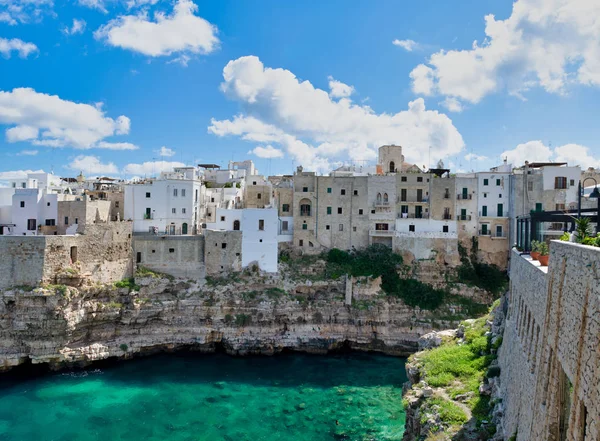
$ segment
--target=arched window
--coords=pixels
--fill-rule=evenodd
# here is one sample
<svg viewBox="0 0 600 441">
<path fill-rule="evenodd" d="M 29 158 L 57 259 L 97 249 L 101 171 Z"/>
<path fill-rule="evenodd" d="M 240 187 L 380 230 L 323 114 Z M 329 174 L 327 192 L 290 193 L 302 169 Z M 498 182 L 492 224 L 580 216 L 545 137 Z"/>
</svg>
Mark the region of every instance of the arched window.
<svg viewBox="0 0 600 441">
<path fill-rule="evenodd" d="M 237 231 L 240 230 L 240 221 L 238 220 L 234 220 L 233 225 L 233 230 Z"/>
<path fill-rule="evenodd" d="M 300 215 L 303 216 L 311 216 L 311 204 L 310 200 L 305 198 L 300 201 Z"/>
<path fill-rule="evenodd" d="M 389 171 L 390 173 L 394 173 L 396 171 L 395 169 L 395 165 L 394 161 L 390 161 L 389 167 Z"/>
<path fill-rule="evenodd" d="M 386 193 L 384 193 L 383 198 L 383 202 L 384 204 L 388 204 L 389 199 L 388 198 L 388 194 Z"/>
<path fill-rule="evenodd" d="M 382 201 L 382 197 L 381 193 L 378 193 L 377 196 L 377 204 L 379 204 L 380 205 Z"/>
</svg>

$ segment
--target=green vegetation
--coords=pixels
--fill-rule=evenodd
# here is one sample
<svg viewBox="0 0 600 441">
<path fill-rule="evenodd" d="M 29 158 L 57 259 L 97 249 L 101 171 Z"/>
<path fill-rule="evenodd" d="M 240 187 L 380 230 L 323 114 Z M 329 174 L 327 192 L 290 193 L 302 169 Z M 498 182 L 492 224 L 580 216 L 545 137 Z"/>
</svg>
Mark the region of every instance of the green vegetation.
<svg viewBox="0 0 600 441">
<path fill-rule="evenodd" d="M 440 306 L 446 293 L 444 290 L 436 289 L 415 279 L 401 279 L 398 273 L 399 267 L 402 263 L 402 257 L 392 251 L 389 247 L 375 243 L 365 249 L 348 252 L 337 249 L 330 250 L 325 257 L 327 262 L 326 275 L 332 278 L 337 278 L 342 275 L 382 277 L 381 287 L 388 296 L 401 298 L 407 305 L 432 310 Z"/>
<path fill-rule="evenodd" d="M 468 418 L 464 411 L 454 403 L 441 397 L 433 397 L 427 402 L 431 406 L 437 406 L 437 411 L 442 421 L 452 426 L 459 426 L 467 422 Z M 421 423 L 426 423 L 426 414 L 423 414 Z"/>
<path fill-rule="evenodd" d="M 104 307 L 115 309 L 121 309 L 123 306 L 123 304 L 118 302 L 112 301 L 103 305 L 106 306 Z"/>
<path fill-rule="evenodd" d="M 225 277 L 206 276 L 206 284 L 211 287 L 222 286 L 228 285 L 228 284 L 240 282 L 240 277 L 239 273 L 232 273 Z"/>
<path fill-rule="evenodd" d="M 487 378 L 498 376 L 501 369 L 497 366 L 489 366 L 496 356 L 492 354 L 492 349 L 497 349 L 502 341 L 491 344 L 491 336 L 486 335 L 488 330 L 487 321 L 491 319 L 489 314 L 475 320 L 470 320 L 463 323 L 464 335 L 462 341 L 453 340 L 445 343 L 439 347 L 410 356 L 412 361 L 419 366 L 424 381 L 431 386 L 445 389 L 449 397 L 453 400 L 461 396 L 464 403 L 471 411 L 476 420 L 478 428 L 483 420 L 488 420 L 491 406 L 489 397 L 479 395 L 479 386 Z M 449 425 L 463 424 L 467 420 L 462 420 L 459 413 L 447 403 L 440 403 L 438 397 L 427 400 L 427 407 L 435 405 L 441 406 L 439 412 L 443 422 Z M 499 304 L 497 300 L 491 309 Z M 495 430 L 492 426 L 485 430 Z"/>
<path fill-rule="evenodd" d="M 35 286 L 25 285 L 16 285 L 18 286 L 14 286 L 14 289 L 20 290 L 26 292 L 30 292 L 34 290 L 35 288 Z"/>
<path fill-rule="evenodd" d="M 247 326 L 251 324 L 252 322 L 252 317 L 249 315 L 243 314 L 239 314 L 235 316 L 235 324 L 238 326 Z"/>
<path fill-rule="evenodd" d="M 233 183 L 231 182 L 226 182 L 223 187 L 224 188 L 231 188 L 233 187 Z"/>
<path fill-rule="evenodd" d="M 117 288 L 129 288 L 130 292 L 132 290 L 138 291 L 140 290 L 140 286 L 135 284 L 135 279 L 133 278 L 128 278 L 117 282 L 113 285 Z"/>
<path fill-rule="evenodd" d="M 120 348 L 123 352 L 127 352 L 128 350 L 128 345 L 126 344 L 122 344 L 119 346 Z"/>
<path fill-rule="evenodd" d="M 225 323 L 230 324 L 233 320 L 233 318 L 231 314 L 226 314 L 224 318 Z"/>
<path fill-rule="evenodd" d="M 60 295 L 64 297 L 67 295 L 68 291 L 68 287 L 65 285 L 58 285 L 48 284 L 50 285 L 45 285 L 44 288 L 53 291 L 55 295 Z"/>
<path fill-rule="evenodd" d="M 163 273 L 151 270 L 147 268 L 142 266 L 138 266 L 136 270 L 135 276 L 140 277 L 164 278 L 170 280 L 168 281 L 172 281 L 175 279 L 173 276 Z"/>
<path fill-rule="evenodd" d="M 473 285 L 486 290 L 497 296 L 507 289 L 508 281 L 506 272 L 499 269 L 497 266 L 479 262 L 477 257 L 478 241 L 476 237 L 473 237 L 472 242 L 471 252 L 469 257 L 466 248 L 459 243 L 458 248 L 461 261 L 461 265 L 458 269 L 458 277 L 461 282 Z"/>
<path fill-rule="evenodd" d="M 276 287 L 272 287 L 265 290 L 265 293 L 269 299 L 277 299 L 287 294 L 285 290 Z"/>
<path fill-rule="evenodd" d="M 568 232 L 564 232 L 559 239 L 562 241 L 570 241 L 570 234 Z"/>
</svg>

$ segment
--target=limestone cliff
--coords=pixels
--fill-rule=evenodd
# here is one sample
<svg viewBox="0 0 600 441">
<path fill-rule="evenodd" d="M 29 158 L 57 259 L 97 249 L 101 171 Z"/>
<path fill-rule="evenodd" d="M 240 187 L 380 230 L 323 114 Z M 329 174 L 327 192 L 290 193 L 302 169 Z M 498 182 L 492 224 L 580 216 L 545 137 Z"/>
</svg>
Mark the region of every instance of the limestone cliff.
<svg viewBox="0 0 600 441">
<path fill-rule="evenodd" d="M 222 350 L 232 354 L 272 354 L 286 350 L 324 353 L 340 349 L 371 350 L 397 355 L 408 355 L 416 350 L 419 337 L 434 328 L 449 327 L 464 317 L 461 304 L 449 304 L 435 311 L 425 311 L 406 306 L 401 300 L 383 296 L 376 280 L 362 280 L 348 288 L 348 282 L 344 278 L 326 281 L 292 281 L 279 276 L 254 274 L 241 278 L 237 276 L 219 280 L 182 281 L 153 276 L 137 277 L 128 287 L 118 288 L 112 285 L 85 285 L 77 286 L 53 285 L 37 288 L 14 288 L 0 292 L 0 370 L 26 363 L 47 363 L 53 368 L 74 364 L 84 364 L 111 357 L 126 357 L 159 351 L 186 348 L 208 352 Z M 479 291 L 462 287 L 472 297 L 482 296 Z"/>
</svg>

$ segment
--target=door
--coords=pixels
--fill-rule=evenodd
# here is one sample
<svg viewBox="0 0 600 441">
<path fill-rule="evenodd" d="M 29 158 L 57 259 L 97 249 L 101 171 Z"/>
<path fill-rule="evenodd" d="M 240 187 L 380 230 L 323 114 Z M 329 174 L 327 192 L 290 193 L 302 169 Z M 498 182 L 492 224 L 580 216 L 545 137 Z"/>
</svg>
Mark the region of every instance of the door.
<svg viewBox="0 0 600 441">
<path fill-rule="evenodd" d="M 417 202 L 422 202 L 423 198 L 423 191 L 422 189 L 418 189 L 417 192 Z"/>
<path fill-rule="evenodd" d="M 487 216 L 487 206 L 482 206 L 482 216 Z"/>
<path fill-rule="evenodd" d="M 234 220 L 233 225 L 233 230 L 237 231 L 240 230 L 240 221 L 238 220 Z"/>
<path fill-rule="evenodd" d="M 460 213 L 461 219 L 462 220 L 466 220 L 467 213 L 466 215 L 466 209 L 461 209 L 461 215 Z"/>
<path fill-rule="evenodd" d="M 172 225 L 169 225 L 169 234 L 171 235 L 175 235 L 176 231 L 176 228 L 174 224 L 170 224 Z"/>
<path fill-rule="evenodd" d="M 422 218 L 422 206 L 415 206 L 415 217 L 418 218 Z"/>
<path fill-rule="evenodd" d="M 182 226 L 182 233 L 183 235 L 187 235 L 188 233 L 188 225 L 187 223 L 183 223 Z"/>
<path fill-rule="evenodd" d="M 496 237 L 503 237 L 503 229 L 501 225 L 497 225 L 496 228 Z"/>
<path fill-rule="evenodd" d="M 502 217 L 503 215 L 503 204 L 498 204 L 497 207 L 497 215 L 498 217 Z"/>
<path fill-rule="evenodd" d="M 462 188 L 462 199 L 467 199 L 468 197 L 468 189 L 466 188 Z"/>
<path fill-rule="evenodd" d="M 487 235 L 488 233 L 488 225 L 486 224 L 482 224 L 482 231 L 481 229 L 482 235 Z"/>
</svg>

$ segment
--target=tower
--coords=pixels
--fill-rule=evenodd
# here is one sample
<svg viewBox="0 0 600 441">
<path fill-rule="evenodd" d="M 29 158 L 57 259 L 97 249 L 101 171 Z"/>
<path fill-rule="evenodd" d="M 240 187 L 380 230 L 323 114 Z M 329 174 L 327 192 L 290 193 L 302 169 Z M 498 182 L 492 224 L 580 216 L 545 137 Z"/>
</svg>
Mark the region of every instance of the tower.
<svg viewBox="0 0 600 441">
<path fill-rule="evenodd" d="M 384 173 L 394 173 L 399 171 L 402 169 L 402 165 L 404 161 L 404 157 L 402 154 L 402 147 L 394 145 L 387 145 L 379 147 L 379 158 L 378 162 L 382 169 Z"/>
</svg>

